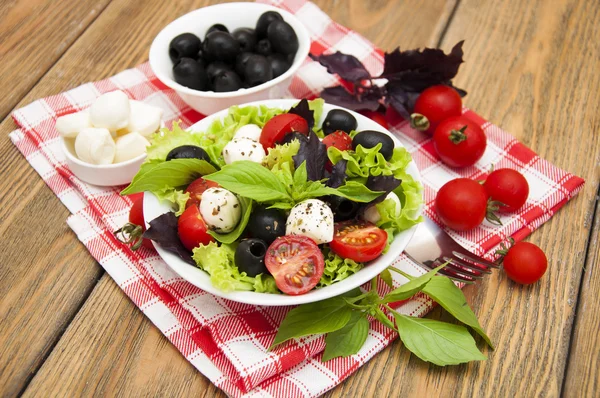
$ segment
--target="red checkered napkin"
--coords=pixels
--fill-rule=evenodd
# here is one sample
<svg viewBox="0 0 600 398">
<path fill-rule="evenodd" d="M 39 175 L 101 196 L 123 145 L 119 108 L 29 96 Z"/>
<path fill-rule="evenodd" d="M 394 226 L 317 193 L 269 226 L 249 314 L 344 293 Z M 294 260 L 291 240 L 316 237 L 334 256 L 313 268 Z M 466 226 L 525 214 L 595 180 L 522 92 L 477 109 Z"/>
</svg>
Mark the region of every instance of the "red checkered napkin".
<svg viewBox="0 0 600 398">
<path fill-rule="evenodd" d="M 192 110 L 172 91 L 159 82 L 145 63 L 103 81 L 86 84 L 64 93 L 37 101 L 14 112 L 13 117 L 20 128 L 9 134 L 12 141 L 72 214 L 67 221 L 88 250 L 132 300 L 197 369 L 230 396 L 315 397 L 334 387 L 392 341 L 395 335 L 377 322 L 372 322 L 367 341 L 359 353 L 347 358 L 320 362 L 325 340 L 321 337 L 313 336 L 288 343 L 272 352 L 267 352 L 279 325 L 289 308 L 249 306 L 215 297 L 186 282 L 169 268 L 154 251 L 142 249 L 134 253 L 114 239 L 112 232 L 126 222 L 131 200 L 118 194 L 123 187 L 102 188 L 89 185 L 77 179 L 66 166 L 57 131 L 53 128 L 56 117 L 88 107 L 101 93 L 117 89 L 124 90 L 130 97 L 161 107 L 167 123 L 181 119 L 186 127 L 203 117 Z M 482 178 L 492 165 L 517 169 L 525 175 L 530 185 L 530 199 L 520 212 L 503 217 L 504 226 L 500 228 L 485 224 L 470 233 L 450 232 L 455 239 L 472 251 L 483 254 L 510 235 L 520 240 L 548 219 L 582 187 L 583 180 L 551 165 L 502 130 L 469 111 L 465 111 L 467 116 L 481 124 L 489 139 L 484 157 L 473 167 L 458 171 L 442 165 L 433 150 L 431 140 L 402 122 L 391 129 L 411 152 L 422 174 L 427 214 L 435 220 L 431 205 L 437 190 L 446 182 L 457 177 Z M 333 22 L 313 4 L 302 0 L 273 2 L 293 13 L 306 25 L 313 39 L 312 52 L 318 53 L 337 50 L 357 56 L 374 73 L 381 72 L 383 59 L 380 51 L 359 35 Z M 338 82 L 319 65 L 307 59 L 294 79 L 289 91 L 289 97 L 312 97 L 323 88 Z M 399 309 L 400 313 L 422 316 L 432 307 L 431 301 L 420 295 L 403 304 Z M 395 266 L 415 275 L 423 272 L 402 255 L 394 261 Z M 401 278 L 396 278 L 396 286 L 403 282 Z"/>
</svg>

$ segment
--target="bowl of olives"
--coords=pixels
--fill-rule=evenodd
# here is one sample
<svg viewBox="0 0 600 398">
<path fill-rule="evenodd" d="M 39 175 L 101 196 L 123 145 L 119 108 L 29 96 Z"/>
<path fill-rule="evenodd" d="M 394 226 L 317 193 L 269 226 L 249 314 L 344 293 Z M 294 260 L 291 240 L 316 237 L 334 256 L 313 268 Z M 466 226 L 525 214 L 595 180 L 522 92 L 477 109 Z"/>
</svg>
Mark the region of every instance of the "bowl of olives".
<svg viewBox="0 0 600 398">
<path fill-rule="evenodd" d="M 227 3 L 201 8 L 186 14 L 167 25 L 156 37 L 151 46 L 149 58 L 151 68 L 161 82 L 174 90 L 194 110 L 207 115 L 240 103 L 284 97 L 294 75 L 308 55 L 311 42 L 309 34 L 301 22 L 289 12 L 269 5 L 256 3 Z"/>
</svg>

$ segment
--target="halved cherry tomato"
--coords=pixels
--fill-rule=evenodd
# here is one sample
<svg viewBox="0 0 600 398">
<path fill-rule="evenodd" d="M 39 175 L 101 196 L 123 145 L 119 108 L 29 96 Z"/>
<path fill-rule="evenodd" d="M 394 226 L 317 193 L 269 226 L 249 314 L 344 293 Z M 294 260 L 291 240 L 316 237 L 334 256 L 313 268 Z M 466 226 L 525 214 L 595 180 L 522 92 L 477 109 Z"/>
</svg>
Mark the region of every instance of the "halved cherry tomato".
<svg viewBox="0 0 600 398">
<path fill-rule="evenodd" d="M 138 226 L 141 226 L 142 232 L 146 230 L 145 221 L 143 213 L 143 194 L 139 195 L 141 196 L 136 197 L 130 210 L 129 217 L 129 222 Z M 142 246 L 149 249 L 154 249 L 153 245 L 149 239 L 142 239 Z"/>
<path fill-rule="evenodd" d="M 387 233 L 370 222 L 364 221 L 350 220 L 334 224 L 334 237 L 330 245 L 331 250 L 343 258 L 347 258 L 359 262 L 363 262 L 370 261 L 378 257 L 382 253 L 387 241 Z"/>
<path fill-rule="evenodd" d="M 315 287 L 319 281 L 323 273 L 324 267 L 324 258 L 321 251 L 314 241 L 307 237 L 296 235 L 279 236 L 268 248 L 265 258 L 265 265 L 274 278 L 277 286 L 282 292 L 291 295 L 300 295 L 309 291 Z"/>
<path fill-rule="evenodd" d="M 383 113 L 375 111 L 366 110 L 358 112 L 365 116 L 374 121 L 382 126 L 386 129 L 388 129 L 388 124 L 386 118 L 386 117 Z"/>
<path fill-rule="evenodd" d="M 185 192 L 190 194 L 190 197 L 186 203 L 186 208 L 191 206 L 193 204 L 197 206 L 200 204 L 202 197 L 202 193 L 209 188 L 216 187 L 220 186 L 215 182 L 206 180 L 201 177 L 192 182 L 186 189 Z"/>
<path fill-rule="evenodd" d="M 288 134 L 292 132 L 297 132 L 308 136 L 308 124 L 306 120 L 298 115 L 286 113 L 284 114 L 278 115 L 272 118 L 266 123 L 261 132 L 260 141 L 266 151 L 268 148 L 272 148 Z"/>
<path fill-rule="evenodd" d="M 352 140 L 348 134 L 343 131 L 339 130 L 335 132 L 324 137 L 322 143 L 326 145 L 327 148 L 334 147 L 342 151 L 348 150 L 352 150 Z M 332 164 L 328 159 L 325 167 L 328 171 L 332 171 Z"/>
<path fill-rule="evenodd" d="M 502 203 L 499 207 L 499 211 L 506 212 L 511 212 L 517 210 L 525 204 L 529 194 L 529 186 L 527 181 L 523 175 L 517 171 L 512 169 L 499 169 L 492 172 L 487 178 L 483 185 L 490 198 L 495 201 Z"/>
<path fill-rule="evenodd" d="M 182 243 L 187 249 L 191 251 L 195 248 L 201 245 L 207 245 L 215 240 L 212 236 L 208 234 L 208 228 L 199 211 L 198 206 L 189 206 L 178 219 L 178 231 L 179 237 Z"/>
<path fill-rule="evenodd" d="M 411 118 L 411 125 L 421 131 L 425 131 L 431 134 L 433 134 L 438 125 L 444 120 L 450 117 L 460 116 L 462 111 L 462 100 L 457 91 L 450 87 L 445 85 L 438 85 L 427 88 L 423 91 L 416 100 Z"/>
</svg>

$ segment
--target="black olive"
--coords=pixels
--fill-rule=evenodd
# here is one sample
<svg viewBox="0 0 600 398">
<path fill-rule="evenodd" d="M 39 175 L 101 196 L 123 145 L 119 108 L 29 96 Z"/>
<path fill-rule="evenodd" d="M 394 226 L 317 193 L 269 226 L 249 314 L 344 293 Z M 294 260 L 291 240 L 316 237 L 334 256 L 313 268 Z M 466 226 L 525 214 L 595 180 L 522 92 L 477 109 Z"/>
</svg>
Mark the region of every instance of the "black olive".
<svg viewBox="0 0 600 398">
<path fill-rule="evenodd" d="M 235 70 L 240 76 L 244 76 L 245 72 L 245 67 L 248 60 L 251 55 L 252 57 L 252 53 L 248 52 L 242 52 L 237 56 L 235 66 Z"/>
<path fill-rule="evenodd" d="M 335 109 L 330 111 L 329 111 L 324 121 L 322 126 L 324 134 L 327 135 L 339 130 L 349 133 L 357 128 L 357 122 L 355 117 L 348 112 L 340 109 Z"/>
<path fill-rule="evenodd" d="M 191 58 L 182 58 L 173 66 L 173 74 L 176 82 L 188 88 L 199 90 L 205 90 L 207 87 L 208 78 L 205 69 L 195 60 Z"/>
<path fill-rule="evenodd" d="M 229 33 L 229 31 L 227 27 L 222 24 L 214 24 L 209 28 L 205 34 L 205 37 L 209 35 L 211 33 L 215 31 L 219 31 L 227 33 Z"/>
<path fill-rule="evenodd" d="M 266 56 L 272 54 L 272 48 L 271 44 L 268 39 L 264 38 L 266 39 L 262 39 L 257 43 L 256 48 L 256 52 L 261 55 Z"/>
<path fill-rule="evenodd" d="M 267 37 L 269 40 L 274 51 L 285 55 L 290 54 L 294 54 L 297 52 L 299 45 L 298 38 L 292 27 L 286 21 L 273 21 L 269 26 L 267 32 Z"/>
<path fill-rule="evenodd" d="M 267 36 L 267 31 L 269 26 L 273 21 L 278 20 L 282 21 L 283 20 L 282 16 L 278 13 L 274 11 L 267 11 L 260 16 L 257 22 L 255 31 L 259 39 L 263 38 Z"/>
<path fill-rule="evenodd" d="M 334 215 L 334 221 L 343 221 L 355 218 L 361 205 L 357 203 L 345 198 L 339 196 L 335 196 L 331 195 L 327 200 Z"/>
<path fill-rule="evenodd" d="M 270 61 L 273 72 L 273 79 L 283 74 L 289 69 L 290 65 L 287 61 L 285 56 L 278 54 L 273 54 L 266 58 Z"/>
<path fill-rule="evenodd" d="M 201 40 L 195 35 L 191 33 L 184 33 L 179 35 L 172 39 L 169 45 L 169 56 L 172 62 L 175 63 L 180 59 L 185 57 L 188 58 L 195 58 L 197 54 L 201 47 Z"/>
<path fill-rule="evenodd" d="M 210 162 L 210 158 L 207 153 L 204 149 L 198 146 L 192 145 L 185 145 L 174 148 L 167 154 L 166 161 L 169 161 L 175 159 L 189 159 L 191 158 L 203 160 Z"/>
<path fill-rule="evenodd" d="M 270 62 L 263 56 L 256 54 L 254 54 L 248 58 L 245 69 L 244 73 L 245 81 L 251 86 L 256 86 L 263 83 L 267 82 L 273 78 L 273 73 Z"/>
<path fill-rule="evenodd" d="M 249 28 L 238 28 L 232 32 L 232 36 L 237 40 L 240 46 L 240 50 L 244 52 L 249 52 L 254 51 L 257 43 L 257 39 L 256 34 L 254 30 Z"/>
<path fill-rule="evenodd" d="M 358 145 L 361 145 L 365 148 L 370 148 L 374 147 L 381 142 L 382 146 L 379 152 L 383 155 L 386 160 L 390 159 L 393 153 L 394 147 L 395 147 L 394 142 L 390 136 L 381 132 L 370 130 L 365 130 L 355 135 L 352 141 L 352 147 L 355 151 Z"/>
<path fill-rule="evenodd" d="M 250 216 L 247 227 L 247 230 L 252 237 L 260 239 L 270 245 L 277 237 L 285 235 L 286 223 L 287 218 L 281 210 L 273 209 L 268 209 L 264 207 L 259 207 L 254 210 Z"/>
<path fill-rule="evenodd" d="M 211 63 L 206 67 L 206 71 L 210 84 L 213 84 L 216 77 L 226 71 L 230 71 L 231 67 L 227 64 L 226 64 L 222 62 L 216 61 Z"/>
<path fill-rule="evenodd" d="M 214 60 L 229 63 L 233 63 L 240 51 L 240 44 L 228 33 L 220 31 L 214 31 L 207 35 L 204 42 L 203 49 L 207 56 Z"/>
<path fill-rule="evenodd" d="M 239 76 L 235 72 L 231 70 L 227 70 L 217 74 L 213 82 L 214 92 L 228 92 L 235 91 L 239 90 L 242 86 L 242 82 Z"/>
<path fill-rule="evenodd" d="M 282 139 L 275 143 L 281 145 L 282 145 L 290 143 L 293 139 L 297 139 L 301 142 L 303 141 L 307 143 L 309 138 L 305 135 L 301 133 L 295 132 L 291 132 L 287 134 L 282 138 Z"/>
<path fill-rule="evenodd" d="M 234 261 L 240 272 L 245 272 L 248 276 L 253 277 L 262 273 L 269 274 L 264 262 L 264 259 L 267 249 L 265 242 L 259 239 L 244 239 L 238 245 L 235 254 Z"/>
</svg>

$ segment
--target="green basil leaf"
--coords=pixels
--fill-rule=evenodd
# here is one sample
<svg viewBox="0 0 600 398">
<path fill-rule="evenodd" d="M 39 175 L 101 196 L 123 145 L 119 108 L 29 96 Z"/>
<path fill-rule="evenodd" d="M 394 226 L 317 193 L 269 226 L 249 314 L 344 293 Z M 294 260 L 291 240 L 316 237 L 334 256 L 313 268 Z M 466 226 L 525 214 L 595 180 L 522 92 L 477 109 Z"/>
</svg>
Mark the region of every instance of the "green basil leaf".
<svg viewBox="0 0 600 398">
<path fill-rule="evenodd" d="M 307 183 L 307 176 L 306 161 L 305 161 L 298 167 L 297 167 L 294 173 L 293 178 L 293 185 L 295 189 L 301 188 L 303 186 Z"/>
<path fill-rule="evenodd" d="M 301 305 L 293 309 L 288 313 L 279 327 L 277 334 L 271 348 L 290 339 L 315 334 L 329 333 L 340 329 L 346 325 L 350 319 L 352 311 L 346 304 L 342 297 L 333 297 L 333 298 L 318 302 Z"/>
<path fill-rule="evenodd" d="M 374 317 L 378 320 L 385 326 L 393 330 L 397 330 L 392 322 L 383 311 L 379 308 L 375 308 L 375 313 Z"/>
<path fill-rule="evenodd" d="M 413 353 L 422 360 L 433 363 L 439 366 L 452 365 L 478 360 L 488 359 L 478 349 L 472 336 L 465 327 L 426 318 L 417 318 L 404 315 L 394 312 L 399 335 L 405 346 Z"/>
<path fill-rule="evenodd" d="M 405 300 L 413 296 L 424 288 L 424 287 L 435 275 L 439 270 L 445 266 L 444 264 L 418 277 L 411 280 L 405 284 L 387 294 L 383 300 L 384 303 L 388 303 L 398 301 Z"/>
<path fill-rule="evenodd" d="M 259 202 L 282 201 L 287 201 L 291 199 L 287 192 L 285 187 L 277 176 L 263 166 L 257 163 L 249 161 L 238 161 L 228 165 L 224 166 L 221 170 L 205 177 L 205 179 L 216 182 L 222 187 L 243 197 L 249 198 Z"/>
<path fill-rule="evenodd" d="M 329 188 L 335 191 L 330 194 L 344 197 L 355 202 L 367 203 L 372 201 L 383 194 L 383 191 L 372 191 L 363 184 L 357 181 L 348 181 L 337 189 Z"/>
<path fill-rule="evenodd" d="M 238 224 L 233 231 L 225 234 L 220 234 L 213 231 L 208 231 L 208 233 L 221 243 L 230 244 L 236 241 L 241 235 L 246 227 L 248 223 L 249 218 L 251 214 L 253 205 L 253 200 L 242 197 L 238 197 L 241 206 L 242 216 Z"/>
<path fill-rule="evenodd" d="M 393 281 L 392 276 L 389 270 L 390 269 L 386 269 L 380 273 L 380 276 L 383 281 L 391 288 L 393 288 Z"/>
<path fill-rule="evenodd" d="M 475 315 L 467 303 L 466 299 L 461 289 L 456 286 L 449 278 L 441 276 L 435 276 L 423 288 L 422 292 L 434 300 L 458 320 L 464 324 L 470 327 L 481 336 L 492 349 L 494 348 L 493 344 L 479 323 Z"/>
<path fill-rule="evenodd" d="M 353 311 L 347 324 L 342 328 L 336 331 L 328 333 L 325 339 L 326 347 L 322 359 L 324 361 L 339 357 L 346 357 L 357 353 L 363 345 L 368 336 L 369 327 L 369 323 L 364 313 Z"/>
<path fill-rule="evenodd" d="M 276 202 L 267 207 L 267 208 L 271 209 L 272 208 L 284 210 L 290 210 L 293 206 L 294 205 L 290 202 Z"/>
<path fill-rule="evenodd" d="M 170 161 L 162 161 L 155 164 L 150 162 L 153 166 L 142 167 L 133 179 L 129 186 L 120 193 L 123 195 L 147 191 L 153 192 L 161 190 L 167 187 L 181 187 L 186 185 L 198 178 L 215 172 L 216 168 L 204 160 L 194 159 L 174 159 Z"/>
</svg>

